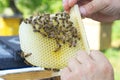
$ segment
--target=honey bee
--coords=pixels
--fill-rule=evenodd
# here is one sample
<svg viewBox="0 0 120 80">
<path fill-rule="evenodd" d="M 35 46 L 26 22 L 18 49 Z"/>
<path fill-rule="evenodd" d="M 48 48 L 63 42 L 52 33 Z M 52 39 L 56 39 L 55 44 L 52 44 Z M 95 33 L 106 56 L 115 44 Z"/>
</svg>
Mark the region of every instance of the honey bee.
<svg viewBox="0 0 120 80">
<path fill-rule="evenodd" d="M 32 20 L 33 16 L 30 16 L 29 19 Z"/>
<path fill-rule="evenodd" d="M 65 15 L 66 19 L 70 19 L 70 15 L 69 14 L 64 12 L 64 17 Z"/>
<path fill-rule="evenodd" d="M 49 17 L 51 15 L 47 13 L 46 13 L 43 15 Z"/>
<path fill-rule="evenodd" d="M 24 64 L 25 63 L 28 65 L 35 67 L 35 66 L 28 62 L 29 61 L 24 60 Z"/>
<path fill-rule="evenodd" d="M 21 52 L 21 57 L 24 58 L 28 57 L 32 55 L 32 53 L 26 53 L 26 54 L 23 52 Z"/>
<path fill-rule="evenodd" d="M 56 52 L 59 50 L 60 50 L 61 46 L 61 45 L 58 40 L 56 40 L 57 48 L 53 51 Z"/>
<path fill-rule="evenodd" d="M 55 16 L 61 15 L 61 13 L 56 13 Z"/>
<path fill-rule="evenodd" d="M 57 72 L 61 70 L 57 69 L 54 69 L 56 68 L 52 69 L 52 71 Z M 55 80 L 56 80 L 56 79 L 55 78 Z"/>
<path fill-rule="evenodd" d="M 57 17 L 52 17 L 53 20 L 57 20 Z"/>
<path fill-rule="evenodd" d="M 39 25 L 38 29 L 40 30 L 43 26 L 44 25 L 40 24 Z"/>
<path fill-rule="evenodd" d="M 73 25 L 73 22 L 69 21 L 68 20 L 68 25 L 71 26 Z"/>
<path fill-rule="evenodd" d="M 66 41 L 66 39 L 64 35 L 63 34 L 62 41 L 64 45 Z"/>
<path fill-rule="evenodd" d="M 29 21 L 27 17 L 25 20 L 24 18 L 24 22 L 27 24 L 31 22 Z"/>
<path fill-rule="evenodd" d="M 44 16 L 40 16 L 39 15 L 38 20 L 41 21 L 41 18 Z"/>
<path fill-rule="evenodd" d="M 33 29 L 33 32 L 41 32 L 39 30 Z"/>
<path fill-rule="evenodd" d="M 63 15 L 65 14 L 61 13 L 61 17 L 63 17 Z"/>
<path fill-rule="evenodd" d="M 32 54 L 33 53 L 28 53 L 24 55 L 25 58 L 31 56 Z"/>
<path fill-rule="evenodd" d="M 73 47 L 72 46 L 73 39 L 71 37 L 68 41 L 69 43 L 69 47 Z"/>
<path fill-rule="evenodd" d="M 72 44 L 73 47 L 76 47 L 77 41 L 78 40 L 74 40 Z"/>
<path fill-rule="evenodd" d="M 44 37 L 48 37 L 46 36 L 48 35 L 43 32 L 39 31 L 39 33 Z"/>
</svg>

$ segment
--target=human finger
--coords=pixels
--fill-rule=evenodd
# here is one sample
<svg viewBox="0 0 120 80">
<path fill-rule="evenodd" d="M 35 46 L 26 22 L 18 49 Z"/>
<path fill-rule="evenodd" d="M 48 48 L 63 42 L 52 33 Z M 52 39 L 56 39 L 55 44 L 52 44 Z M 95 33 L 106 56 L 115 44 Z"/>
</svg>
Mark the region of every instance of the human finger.
<svg viewBox="0 0 120 80">
<path fill-rule="evenodd" d="M 63 0 L 63 6 L 65 11 L 68 11 L 69 9 L 69 2 L 68 4 L 69 0 Z"/>
<path fill-rule="evenodd" d="M 76 58 L 73 58 L 69 60 L 68 65 L 68 66 L 72 73 L 74 70 L 74 72 L 78 71 L 78 70 L 80 67 L 81 66 L 79 60 L 78 62 Z"/>
<path fill-rule="evenodd" d="M 81 51 L 77 52 L 77 57 L 76 55 L 77 60 L 82 64 L 85 64 L 86 62 L 86 64 L 92 61 L 92 59 L 88 54 L 88 53 L 84 51 Z"/>
<path fill-rule="evenodd" d="M 72 7 L 76 4 L 78 0 L 69 0 L 69 2 L 68 2 L 70 9 Z"/>
<path fill-rule="evenodd" d="M 91 18 L 94 20 L 95 20 L 102 22 L 113 22 L 113 21 L 118 19 L 118 16 L 112 16 L 105 14 L 103 14 L 99 12 L 94 14 L 93 14 L 89 16 L 86 17 Z"/>
<path fill-rule="evenodd" d="M 71 72 L 68 67 L 66 67 L 60 71 L 61 79 L 62 80 L 66 80 L 67 76 L 67 74 L 70 74 Z"/>
<path fill-rule="evenodd" d="M 90 55 L 92 59 L 97 62 L 101 62 L 101 60 L 104 61 L 109 61 L 107 59 L 102 52 L 98 51 L 91 51 L 89 57 Z"/>
<path fill-rule="evenodd" d="M 82 6 L 80 6 L 80 11 L 83 16 L 87 16 L 99 11 L 103 9 L 110 4 L 110 0 L 92 0 L 92 1 Z"/>
</svg>

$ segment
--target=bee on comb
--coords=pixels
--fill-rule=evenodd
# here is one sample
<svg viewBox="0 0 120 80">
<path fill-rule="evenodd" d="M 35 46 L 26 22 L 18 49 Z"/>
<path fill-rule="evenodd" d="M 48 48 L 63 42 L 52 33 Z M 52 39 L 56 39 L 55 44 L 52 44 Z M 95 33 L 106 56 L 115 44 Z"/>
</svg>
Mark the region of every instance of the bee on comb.
<svg viewBox="0 0 120 80">
<path fill-rule="evenodd" d="M 33 27 L 33 31 L 36 32 L 40 33 L 42 36 L 55 39 L 56 43 L 56 47 L 57 46 L 55 50 L 54 51 L 56 52 L 60 50 L 63 44 L 71 44 L 68 46 L 72 47 L 72 46 L 76 47 L 78 38 L 79 38 L 78 35 L 77 30 L 74 26 L 72 21 L 70 21 L 70 17 L 68 13 L 63 12 L 59 13 L 56 13 L 55 16 L 51 16 L 51 15 L 47 13 L 45 14 L 41 14 L 36 17 L 32 16 L 24 20 L 26 21 L 23 22 L 31 24 Z"/>
</svg>

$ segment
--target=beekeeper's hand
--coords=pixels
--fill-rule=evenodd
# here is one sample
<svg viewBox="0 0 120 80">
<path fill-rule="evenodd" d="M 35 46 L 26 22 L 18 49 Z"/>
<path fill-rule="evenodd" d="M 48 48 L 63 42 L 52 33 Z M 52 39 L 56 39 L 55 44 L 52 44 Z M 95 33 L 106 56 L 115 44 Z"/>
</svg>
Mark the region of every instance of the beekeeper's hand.
<svg viewBox="0 0 120 80">
<path fill-rule="evenodd" d="M 91 51 L 89 56 L 86 52 L 82 51 L 80 51 L 78 52 L 76 57 L 71 59 L 70 60 L 67 67 L 62 70 L 61 71 L 61 80 L 114 80 L 114 74 L 113 69 L 111 65 L 107 59 L 103 54 L 104 53 L 102 53 L 98 51 Z"/>
<path fill-rule="evenodd" d="M 63 5 L 65 10 L 68 11 L 72 8 L 71 7 L 75 5 L 76 4 L 80 5 L 79 6 L 80 11 L 82 15 L 82 16 L 91 18 L 98 21 L 105 22 L 110 22 L 115 20 L 120 19 L 120 4 L 119 6 L 120 0 L 63 0 Z"/>
</svg>

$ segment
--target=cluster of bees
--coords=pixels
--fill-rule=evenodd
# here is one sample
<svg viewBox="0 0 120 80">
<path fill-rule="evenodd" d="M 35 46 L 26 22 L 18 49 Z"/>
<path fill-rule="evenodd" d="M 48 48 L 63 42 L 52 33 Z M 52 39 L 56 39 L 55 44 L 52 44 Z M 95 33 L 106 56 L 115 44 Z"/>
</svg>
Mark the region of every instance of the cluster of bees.
<svg viewBox="0 0 120 80">
<path fill-rule="evenodd" d="M 70 47 L 76 47 L 77 41 L 78 40 L 80 40 L 80 38 L 78 34 L 77 30 L 74 26 L 72 21 L 70 21 L 70 15 L 68 13 L 62 12 L 61 13 L 57 13 L 53 15 L 47 14 L 39 14 L 35 16 L 32 16 L 24 20 L 25 23 L 27 24 L 31 24 L 33 27 L 33 31 L 36 32 L 40 33 L 43 37 L 48 37 L 46 38 L 54 39 L 56 42 L 57 47 L 54 51 L 56 52 L 61 49 L 61 47 L 62 45 L 67 43 L 69 46 Z"/>
</svg>

